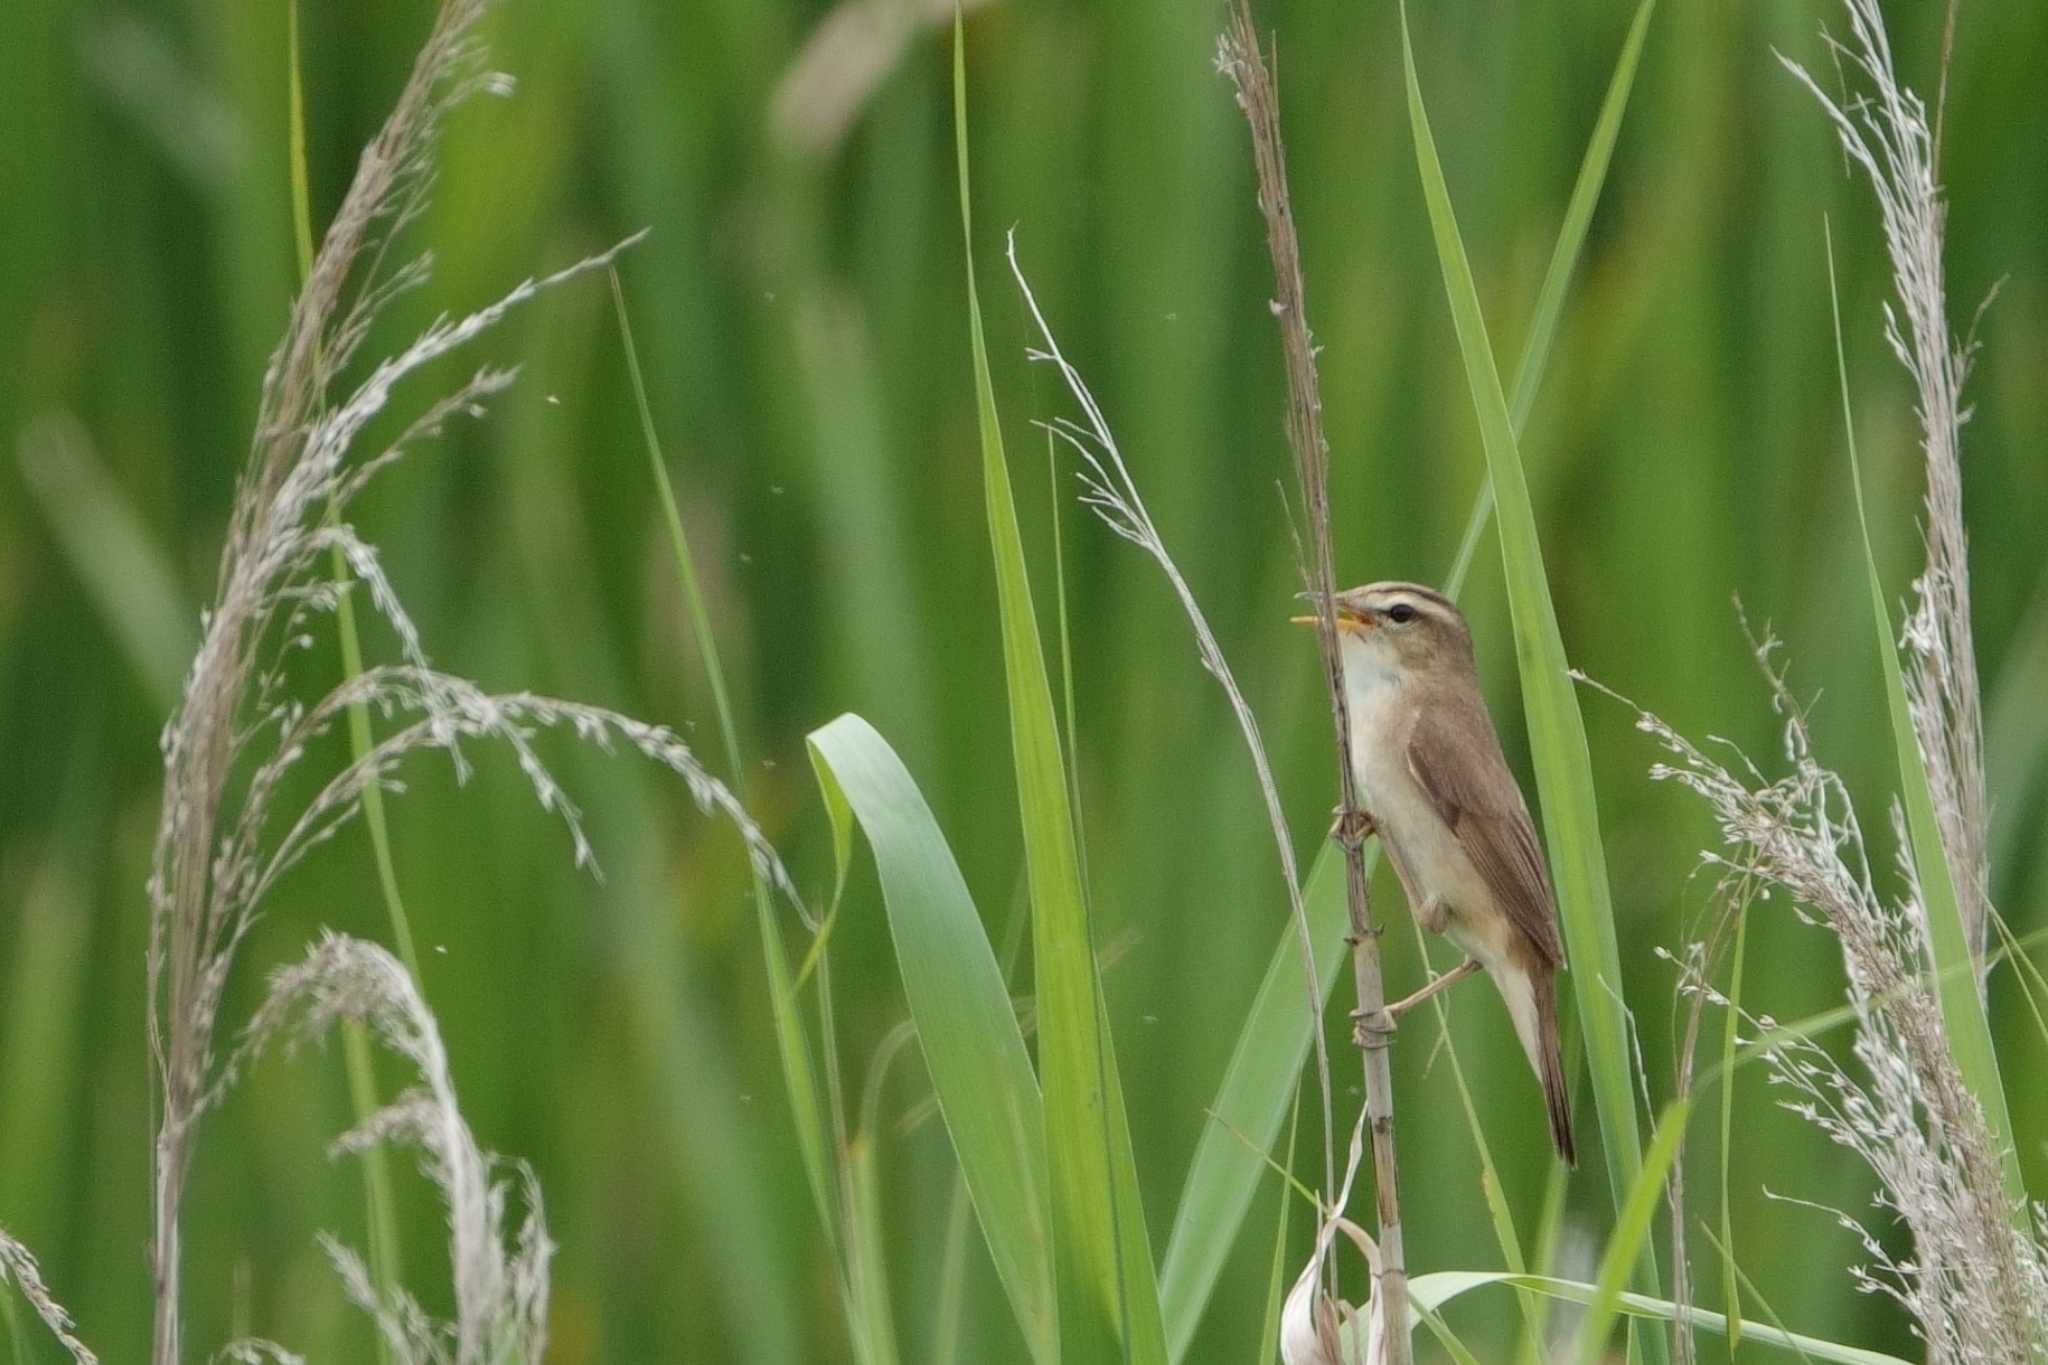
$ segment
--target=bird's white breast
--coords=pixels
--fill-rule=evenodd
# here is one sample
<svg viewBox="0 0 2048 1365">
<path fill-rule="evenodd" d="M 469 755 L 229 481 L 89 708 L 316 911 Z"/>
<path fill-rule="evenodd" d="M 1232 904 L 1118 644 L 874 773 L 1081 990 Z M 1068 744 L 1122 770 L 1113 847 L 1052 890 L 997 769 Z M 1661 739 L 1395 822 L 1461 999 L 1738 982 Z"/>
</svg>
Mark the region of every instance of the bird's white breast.
<svg viewBox="0 0 2048 1365">
<path fill-rule="evenodd" d="M 1372 816 L 1418 913 L 1431 898 L 1441 897 L 1449 909 L 1445 935 L 1490 970 L 1505 957 L 1513 931 L 1507 917 L 1492 911 L 1492 893 L 1412 772 L 1407 755 L 1408 735 L 1417 701 L 1405 691 L 1401 674 L 1375 650 L 1355 648 L 1347 652 L 1345 677 L 1352 732 L 1353 771 L 1361 802 Z"/>
</svg>

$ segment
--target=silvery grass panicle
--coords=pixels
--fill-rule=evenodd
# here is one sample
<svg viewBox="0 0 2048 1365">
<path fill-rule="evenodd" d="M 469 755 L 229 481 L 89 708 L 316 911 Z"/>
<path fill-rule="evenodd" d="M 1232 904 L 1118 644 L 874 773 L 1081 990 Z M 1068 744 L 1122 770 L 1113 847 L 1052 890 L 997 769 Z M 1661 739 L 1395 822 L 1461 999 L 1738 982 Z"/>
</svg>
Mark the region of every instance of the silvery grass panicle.
<svg viewBox="0 0 2048 1365">
<path fill-rule="evenodd" d="M 1976 348 L 1970 336 L 1959 339 L 1948 324 L 1944 270 L 1946 207 L 1937 176 L 1940 149 L 1923 101 L 1898 79 L 1877 0 L 1844 0 L 1850 23 L 1850 41 L 1825 40 L 1869 86 L 1868 93 L 1833 99 L 1798 62 L 1779 59 L 1813 93 L 1832 122 L 1846 156 L 1869 176 L 1893 272 L 1897 307 L 1885 307 L 1885 336 L 1914 382 L 1926 467 L 1925 521 L 1926 567 L 1914 584 L 1915 603 L 1904 630 L 1910 707 L 1934 796 L 1941 836 L 1955 878 L 1960 910 L 1973 953 L 1982 958 L 1989 918 L 1987 854 L 1988 810 L 1983 763 L 1980 692 L 1971 624 L 1969 579 L 1959 463 L 1961 428 L 1970 416 L 1961 396 Z"/>
<path fill-rule="evenodd" d="M 536 730 L 558 727 L 601 747 L 628 747 L 681 775 L 698 804 L 733 820 L 765 880 L 796 899 L 778 858 L 734 798 L 671 732 L 612 712 L 525 693 L 498 695 L 435 669 L 375 551 L 346 520 L 351 503 L 375 475 L 456 415 L 475 416 L 514 376 L 489 366 L 426 406 L 387 447 L 364 452 L 357 439 L 411 373 L 463 346 L 549 286 L 608 264 L 625 245 L 515 288 L 491 305 L 458 319 L 439 318 L 400 352 L 363 365 L 357 355 L 373 321 L 396 296 L 427 281 L 429 257 L 385 268 L 394 237 L 420 216 L 432 184 L 435 138 L 445 112 L 474 92 L 504 93 L 510 83 L 485 69 L 475 31 L 485 0 L 444 0 L 392 114 L 361 158 L 266 372 L 251 453 L 238 485 L 212 603 L 178 709 L 161 736 L 166 781 L 148 889 L 152 921 L 148 953 L 149 1037 L 158 1088 L 159 1126 L 154 1149 L 154 1362 L 179 1361 L 179 1212 L 196 1129 L 233 1074 L 215 1055 L 219 1004 L 239 946 L 281 876 L 355 814 L 370 788 L 397 790 L 395 764 L 415 749 L 444 749 L 464 779 L 463 739 L 490 738 L 511 747 L 541 806 L 566 822 L 577 864 L 591 862 L 579 815 L 532 747 Z M 311 643 L 310 624 L 342 599 L 325 566 L 337 552 L 397 640 L 399 662 L 369 669 L 308 706 L 289 694 L 283 661 Z M 319 737 L 360 702 L 399 725 L 296 813 L 273 809 L 283 782 Z M 445 1141 L 425 1144 L 447 1171 L 461 1169 L 445 1113 L 401 1112 L 377 1138 L 401 1136 L 407 1122 L 439 1123 Z M 452 1360 L 498 1359 L 458 1333 Z"/>
<path fill-rule="evenodd" d="M 415 1069 L 421 1082 L 335 1140 L 333 1155 L 356 1154 L 386 1143 L 417 1146 L 423 1172 L 436 1186 L 446 1207 L 456 1315 L 452 1322 L 437 1322 L 403 1289 L 376 1285 L 360 1255 L 327 1234 L 320 1238 L 352 1301 L 370 1315 L 399 1365 L 459 1365 L 466 1362 L 521 1362 L 538 1365 L 545 1347 L 549 1266 L 555 1248 L 547 1234 L 539 1185 L 528 1166 L 483 1153 L 461 1115 L 439 1029 L 405 966 L 381 946 L 326 932 L 300 962 L 274 973 L 266 1000 L 248 1026 L 233 1066 L 244 1065 L 274 1039 L 319 1040 L 343 1019 L 362 1020 L 385 1046 Z M 526 1213 L 509 1238 L 505 1225 L 514 1185 Z M 500 1167 L 512 1173 L 511 1183 L 493 1176 Z"/>
<path fill-rule="evenodd" d="M 0 1293 L 8 1292 L 8 1284 L 13 1284 L 78 1365 L 97 1365 L 97 1357 L 73 1333 L 73 1323 L 67 1310 L 53 1299 L 41 1278 L 37 1260 L 28 1248 L 0 1229 Z"/>
<path fill-rule="evenodd" d="M 1734 882 L 1785 893 L 1803 916 L 1832 932 L 1840 945 L 1857 1026 L 1852 1050 L 1864 1076 L 1853 1076 L 1817 1045 L 1797 1038 L 1776 1039 L 1766 1054 L 1774 1082 L 1790 1092 L 1783 1103 L 1867 1163 L 1878 1178 L 1877 1206 L 1905 1224 L 1913 1237 L 1910 1257 L 1894 1257 L 1862 1222 L 1844 1215 L 1842 1223 L 1860 1237 L 1871 1263 L 1852 1272 L 1863 1289 L 1892 1295 L 1913 1317 L 1933 1365 L 2036 1360 L 2048 1345 L 2048 1247 L 2018 1231 L 2002 1183 L 2001 1156 L 1980 1106 L 1965 1084 L 1950 1047 L 1938 1000 L 1923 971 L 1928 951 L 1925 912 L 1902 837 L 1903 894 L 1889 901 L 1875 888 L 1858 819 L 1841 778 L 1815 760 L 1804 713 L 1771 663 L 1773 640 L 1751 641 L 1784 724 L 1785 775 L 1772 781 L 1738 752 L 1733 772 L 1649 712 L 1637 708 L 1637 724 L 1675 757 L 1651 769 L 1652 778 L 1677 782 L 1704 798 L 1716 817 L 1723 845 L 1702 858 Z M 1768 1034 L 1772 1020 L 1754 1021 Z"/>
</svg>

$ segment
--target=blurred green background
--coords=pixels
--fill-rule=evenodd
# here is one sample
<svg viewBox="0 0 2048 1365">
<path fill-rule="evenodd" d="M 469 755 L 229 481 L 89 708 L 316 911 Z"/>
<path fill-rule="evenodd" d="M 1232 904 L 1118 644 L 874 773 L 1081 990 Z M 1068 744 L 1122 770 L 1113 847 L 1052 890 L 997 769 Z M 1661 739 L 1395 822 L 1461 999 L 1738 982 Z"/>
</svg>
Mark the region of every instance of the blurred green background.
<svg viewBox="0 0 2048 1365">
<path fill-rule="evenodd" d="M 517 95 L 469 104 L 450 125 L 434 209 L 412 237 L 439 265 L 379 341 L 650 225 L 622 269 L 653 400 L 741 710 L 756 812 L 808 890 L 829 891 L 830 852 L 801 737 L 845 709 L 866 715 L 901 752 L 939 815 L 998 943 L 1018 910 L 1021 867 L 969 374 L 943 5 L 887 0 L 503 0 L 486 30 Z M 287 180 L 285 7 L 277 0 L 8 0 L 0 26 L 0 1223 L 31 1244 L 105 1360 L 146 1352 L 149 1106 L 143 1025 L 144 877 L 158 800 L 157 738 L 197 631 L 263 371 L 296 281 Z M 1854 547 L 1828 321 L 1821 222 L 1832 219 L 1881 569 L 1900 595 L 1917 565 L 1920 471 L 1910 393 L 1878 330 L 1888 280 L 1869 196 L 1773 47 L 1835 78 L 1817 33 L 1830 5 L 1664 0 L 1524 450 L 1566 643 L 1575 664 L 1695 734 L 1723 734 L 1768 761 L 1778 741 L 1729 599 L 1782 634 L 1828 761 L 1848 775 L 1884 866 L 1892 757 Z M 459 795 L 444 761 L 417 759 L 392 814 L 398 870 L 469 1117 L 482 1144 L 536 1165 L 558 1242 L 552 1360 L 837 1361 L 849 1350 L 786 1111 L 739 846 L 646 767 L 554 747 L 608 875 L 589 879 L 501 754 Z M 1264 724 L 1304 855 L 1320 841 L 1335 784 L 1313 650 L 1285 621 L 1295 582 L 1276 480 L 1288 477 L 1269 274 L 1242 124 L 1212 66 L 1218 4 L 996 0 L 967 19 L 982 294 L 1021 508 L 1050 624 L 1052 482 L 1031 420 L 1065 413 L 1000 260 L 1007 225 L 1066 352 L 1088 376 Z M 499 409 L 383 478 L 359 511 L 440 663 L 495 688 L 534 686 L 672 724 L 716 755 L 709 689 L 684 624 L 603 281 L 586 278 L 520 313 L 478 353 L 525 369 Z M 1130 945 L 1105 978 L 1156 1252 L 1227 1053 L 1283 920 L 1274 860 L 1240 741 L 1156 570 L 1067 501 L 1063 506 L 1088 857 L 1099 940 Z M 1340 578 L 1442 577 L 1484 467 L 1412 166 L 1391 6 L 1269 1 L 1335 464 Z M 2048 736 L 2048 410 L 2048 115 L 2039 96 L 2048 7 L 1964 5 L 1946 118 L 1954 321 L 2006 276 L 1984 324 L 1964 474 L 1996 817 L 1992 896 L 2020 933 L 2048 922 L 2041 753 Z M 1417 60 L 1492 329 L 1512 358 L 1632 5 L 1421 6 Z M 362 1359 L 369 1339 L 312 1240 L 319 1228 L 362 1242 L 361 1178 L 322 1149 L 351 1119 L 337 1050 L 266 1061 L 205 1129 L 188 1208 L 189 1355 L 250 1329 L 323 1359 Z M 1770 1190 L 1869 1213 L 1869 1175 L 1782 1111 L 1753 1070 L 1738 1080 L 1737 1254 L 1795 1328 L 1910 1354 L 1902 1317 L 1850 1285 L 1854 1239 Z M 1711 830 L 1682 795 L 1644 779 L 1652 752 L 1618 705 L 1585 695 L 1632 1005 L 1657 1096 L 1672 1074 L 1673 972 L 1652 953 L 1695 934 L 1712 879 L 1689 876 Z M 315 224 L 332 210 L 425 32 L 423 3 L 304 4 L 304 69 Z M 1395 1054 L 1412 1269 L 1494 1266 L 1469 1136 L 1420 1022 Z M 928 1359 L 952 1170 L 938 1123 L 891 1131 L 882 1154 L 899 1326 L 908 1359 Z M 1526 1238 L 1549 1161 L 1534 1087 L 1489 991 L 1467 988 L 1452 1020 Z M 382 934 L 368 844 L 357 824 L 283 887 L 237 969 L 230 1020 L 319 925 Z M 854 1087 L 905 1009 L 866 862 L 834 940 L 842 1062 Z M 1749 1002 L 1789 1019 L 1840 1001 L 1833 944 L 1774 903 L 1752 922 Z M 1277 1186 L 1266 1180 L 1191 1358 L 1255 1361 Z M 1527 773 L 1497 553 L 1488 539 L 1466 599 L 1511 757 Z M 967 1359 L 1015 1359 L 1022 1348 L 978 1242 L 970 1241 Z M 2006 1073 L 2030 1184 L 2048 1189 L 2048 1100 L 2029 1050 Z M 1586 1276 L 1612 1212 L 1597 1163 L 1573 1178 L 1564 1269 Z M 405 1181 L 407 1276 L 445 1311 L 438 1207 Z M 1892 6 L 1902 71 L 1931 91 L 1942 7 Z M 1512 1301 L 1477 1296 L 1449 1318 L 1486 1357 L 1512 1340 Z M 1421 979 L 1398 890 L 1383 878 L 1391 990 Z M 929 1091 L 914 1056 L 889 1072 L 884 1112 L 912 1116 Z M 1717 1201 L 1711 1122 L 1693 1140 L 1695 1213 Z M 1993 1023 L 2015 1049 L 2039 1048 L 1999 977 Z M 299 669 L 310 692 L 340 667 L 328 640 Z M 1356 1103 L 1356 1062 L 1336 1048 L 1344 1109 Z"/>
</svg>

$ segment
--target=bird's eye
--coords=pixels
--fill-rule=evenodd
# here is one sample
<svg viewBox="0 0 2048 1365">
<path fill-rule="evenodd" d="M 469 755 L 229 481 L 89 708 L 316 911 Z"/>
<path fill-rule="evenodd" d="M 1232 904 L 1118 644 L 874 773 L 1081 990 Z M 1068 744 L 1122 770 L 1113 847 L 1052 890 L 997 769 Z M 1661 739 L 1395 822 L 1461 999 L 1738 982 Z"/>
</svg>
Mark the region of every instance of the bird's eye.
<svg viewBox="0 0 2048 1365">
<path fill-rule="evenodd" d="M 1387 616 L 1390 621 L 1397 624 L 1405 624 L 1411 621 L 1416 617 L 1417 613 L 1414 607 L 1405 603 L 1397 603 L 1388 609 Z"/>
</svg>

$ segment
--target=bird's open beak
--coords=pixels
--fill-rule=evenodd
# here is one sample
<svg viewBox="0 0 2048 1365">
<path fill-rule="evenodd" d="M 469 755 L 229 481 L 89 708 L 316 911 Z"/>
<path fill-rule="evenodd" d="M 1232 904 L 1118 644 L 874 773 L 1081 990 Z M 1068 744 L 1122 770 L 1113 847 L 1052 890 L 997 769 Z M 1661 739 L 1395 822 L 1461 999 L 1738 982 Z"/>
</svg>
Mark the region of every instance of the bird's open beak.
<svg viewBox="0 0 2048 1365">
<path fill-rule="evenodd" d="M 1337 628 L 1340 632 L 1348 630 L 1360 633 L 1370 630 L 1374 623 L 1370 617 L 1354 612 L 1341 601 L 1336 604 L 1335 616 Z M 1312 627 L 1320 624 L 1322 617 L 1315 615 L 1290 617 L 1290 623 Z"/>
</svg>

